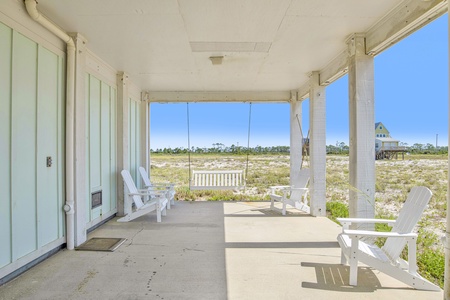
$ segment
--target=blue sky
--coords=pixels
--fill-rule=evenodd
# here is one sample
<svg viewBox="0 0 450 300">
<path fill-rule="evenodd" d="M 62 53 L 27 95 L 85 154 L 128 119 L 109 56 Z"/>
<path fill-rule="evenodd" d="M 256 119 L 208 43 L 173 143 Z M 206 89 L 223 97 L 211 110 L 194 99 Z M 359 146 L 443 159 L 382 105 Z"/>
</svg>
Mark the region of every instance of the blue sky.
<svg viewBox="0 0 450 300">
<path fill-rule="evenodd" d="M 448 144 L 448 28 L 448 15 L 446 14 L 375 57 L 375 120 L 384 124 L 394 138 L 411 145 L 415 143 L 435 143 L 438 134 L 438 145 L 443 146 Z M 247 146 L 249 114 L 249 103 L 189 103 L 191 147 L 211 147 L 213 143 L 222 143 L 228 146 L 233 145 Z M 289 145 L 289 104 L 266 104 L 252 103 L 250 146 L 264 146 Z M 151 103 L 151 148 L 178 147 L 187 147 L 187 124 L 186 103 L 174 104 Z M 347 75 L 326 87 L 327 115 L 327 145 L 343 141 L 348 145 L 349 136 Z M 302 127 L 305 136 L 308 130 L 308 101 L 304 101 Z"/>
</svg>

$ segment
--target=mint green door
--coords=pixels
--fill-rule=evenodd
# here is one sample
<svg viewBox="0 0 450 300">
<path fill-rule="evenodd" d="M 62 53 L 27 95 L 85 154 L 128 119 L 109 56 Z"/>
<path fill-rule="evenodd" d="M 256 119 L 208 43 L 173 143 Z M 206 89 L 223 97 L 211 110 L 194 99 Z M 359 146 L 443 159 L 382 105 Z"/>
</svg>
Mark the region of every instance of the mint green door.
<svg viewBox="0 0 450 300">
<path fill-rule="evenodd" d="M 91 74 L 86 74 L 86 99 L 87 103 L 86 107 L 87 121 L 86 132 L 88 137 L 88 141 L 86 146 L 87 152 L 87 188 L 86 203 L 88 210 L 88 216 L 85 220 L 89 223 L 105 215 L 109 215 L 115 211 L 117 206 L 116 195 L 116 99 L 116 89 Z M 92 209 L 92 194 L 101 191 L 102 197 L 102 204 Z"/>
<path fill-rule="evenodd" d="M 63 58 L 0 22 L 0 167 L 0 248 L 0 269 L 5 266 L 53 242 L 60 240 L 64 236 L 63 189 L 63 163 L 64 101 Z"/>
</svg>

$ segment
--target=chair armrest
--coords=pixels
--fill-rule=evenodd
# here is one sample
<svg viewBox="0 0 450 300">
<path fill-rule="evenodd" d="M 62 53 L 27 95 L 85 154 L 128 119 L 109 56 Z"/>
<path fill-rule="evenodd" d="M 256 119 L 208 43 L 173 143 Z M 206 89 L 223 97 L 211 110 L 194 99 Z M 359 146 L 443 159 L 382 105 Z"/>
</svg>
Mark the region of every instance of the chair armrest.
<svg viewBox="0 0 450 300">
<path fill-rule="evenodd" d="M 291 187 L 292 186 L 288 186 L 284 185 L 285 186 L 272 186 L 269 188 L 273 190 L 278 189 L 290 189 Z"/>
<path fill-rule="evenodd" d="M 175 187 L 175 184 L 173 183 L 152 183 L 149 185 L 145 185 L 145 187 L 160 186 L 164 186 L 171 187 L 171 188 Z"/>
<path fill-rule="evenodd" d="M 414 238 L 418 237 L 416 233 L 408 233 L 388 232 L 380 232 L 361 230 L 345 230 L 344 229 L 343 234 L 347 235 L 350 237 L 385 237 L 410 238 Z"/>
<path fill-rule="evenodd" d="M 342 223 L 342 222 L 351 223 L 390 223 L 394 224 L 396 221 L 397 220 L 388 219 L 362 218 L 337 218 L 338 221 Z"/>
<path fill-rule="evenodd" d="M 147 196 L 150 194 L 146 192 L 140 192 L 138 193 L 127 193 L 128 196 L 137 196 L 135 195 L 140 196 Z"/>
<path fill-rule="evenodd" d="M 286 197 L 287 192 L 289 192 L 289 191 L 291 187 L 292 186 L 271 186 L 270 189 L 271 189 L 271 193 L 272 195 L 276 195 L 279 196 L 276 194 L 276 190 L 278 190 L 282 191 L 285 197 Z"/>
<path fill-rule="evenodd" d="M 356 224 L 365 223 L 378 223 L 391 224 L 395 224 L 396 220 L 386 219 L 381 219 L 363 218 L 337 218 L 338 222 L 340 222 L 342 225 L 347 224 L 358 223 Z"/>
<path fill-rule="evenodd" d="M 160 186 L 149 186 L 145 189 L 151 192 L 152 191 L 170 191 L 171 189 L 170 187 Z"/>
<path fill-rule="evenodd" d="M 171 188 L 172 186 L 168 184 L 158 183 L 157 184 L 145 185 L 146 188 L 158 187 L 159 188 Z"/>
<path fill-rule="evenodd" d="M 147 190 L 139 190 L 139 192 L 137 193 L 128 193 L 129 196 L 136 196 L 134 195 L 141 196 L 161 196 L 165 194 L 167 192 L 165 191 Z"/>
<path fill-rule="evenodd" d="M 307 191 L 310 189 L 308 188 L 295 188 L 294 187 L 290 188 L 291 191 L 296 190 L 303 190 Z"/>
<path fill-rule="evenodd" d="M 354 224 L 369 223 L 380 223 L 387 224 L 391 227 L 394 223 L 395 225 L 396 220 L 382 219 L 362 218 L 337 218 L 337 221 L 342 224 L 343 228 L 343 230 L 345 230 L 349 229 L 350 225 L 354 223 Z"/>
</svg>

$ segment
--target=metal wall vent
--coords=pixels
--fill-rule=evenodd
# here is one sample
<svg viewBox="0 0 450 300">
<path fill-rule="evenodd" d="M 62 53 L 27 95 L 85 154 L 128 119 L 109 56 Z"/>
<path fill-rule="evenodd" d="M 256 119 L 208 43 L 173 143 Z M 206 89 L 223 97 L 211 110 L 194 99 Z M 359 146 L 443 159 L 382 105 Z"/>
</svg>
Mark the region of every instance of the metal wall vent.
<svg viewBox="0 0 450 300">
<path fill-rule="evenodd" d="M 91 194 L 91 208 L 93 209 L 102 205 L 102 191 L 98 191 Z"/>
</svg>

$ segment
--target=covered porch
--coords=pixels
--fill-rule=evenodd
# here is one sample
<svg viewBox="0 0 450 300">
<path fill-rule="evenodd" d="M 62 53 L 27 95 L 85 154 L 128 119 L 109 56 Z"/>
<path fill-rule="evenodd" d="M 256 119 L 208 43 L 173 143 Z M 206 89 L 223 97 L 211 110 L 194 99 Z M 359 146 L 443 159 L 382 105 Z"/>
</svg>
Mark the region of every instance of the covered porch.
<svg viewBox="0 0 450 300">
<path fill-rule="evenodd" d="M 353 287 L 348 285 L 348 267 L 340 265 L 340 248 L 335 238 L 342 228 L 327 218 L 316 218 L 293 211 L 285 218 L 271 211 L 267 202 L 178 202 L 161 224 L 156 222 L 155 215 L 147 215 L 129 223 L 117 223 L 114 219 L 90 233 L 89 237 L 116 237 L 127 238 L 126 242 L 113 252 L 61 251 L 24 274 L 19 278 L 0 287 L 0 299 L 387 299 L 442 299 L 442 292 L 428 292 L 414 290 L 384 274 L 370 268 L 360 267 L 359 286 Z"/>
<path fill-rule="evenodd" d="M 380 273 L 361 272 L 360 287 L 349 287 L 345 274 L 346 268 L 339 265 L 339 249 L 335 240 L 340 228 L 326 218 L 326 87 L 348 73 L 348 103 L 350 128 L 349 207 L 351 217 L 374 217 L 375 170 L 374 117 L 374 56 L 447 12 L 448 4 L 445 0 L 315 1 L 296 0 L 274 1 L 249 0 L 245 1 L 113 1 L 25 0 L 5 0 L 0 2 L 0 152 L 2 160 L 0 171 L 0 281 L 26 269 L 38 259 L 62 248 L 72 250 L 86 241 L 92 228 L 109 221 L 89 235 L 124 237 L 129 240 L 115 252 L 110 254 L 69 251 L 61 251 L 18 279 L 0 287 L 0 296 L 6 298 L 95 298 L 109 293 L 111 298 L 137 298 L 151 296 L 163 298 L 250 298 L 274 296 L 289 298 L 325 298 L 329 296 L 361 299 L 361 294 L 396 299 L 403 297 L 442 298 L 442 293 L 427 293 L 407 289 Z M 290 185 L 296 186 L 302 161 L 302 141 L 298 123 L 302 118 L 302 100 L 310 100 L 309 112 L 310 194 L 311 216 L 280 217 L 269 213 L 265 203 L 178 203 L 161 224 L 157 224 L 151 215 L 134 222 L 119 225 L 113 218 L 129 214 L 127 191 L 120 176 L 121 170 L 129 170 L 139 188 L 143 185 L 137 172 L 140 165 L 150 171 L 150 102 L 233 102 L 286 103 L 290 109 Z M 447 279 L 445 293 L 449 299 L 450 287 Z"/>
</svg>

